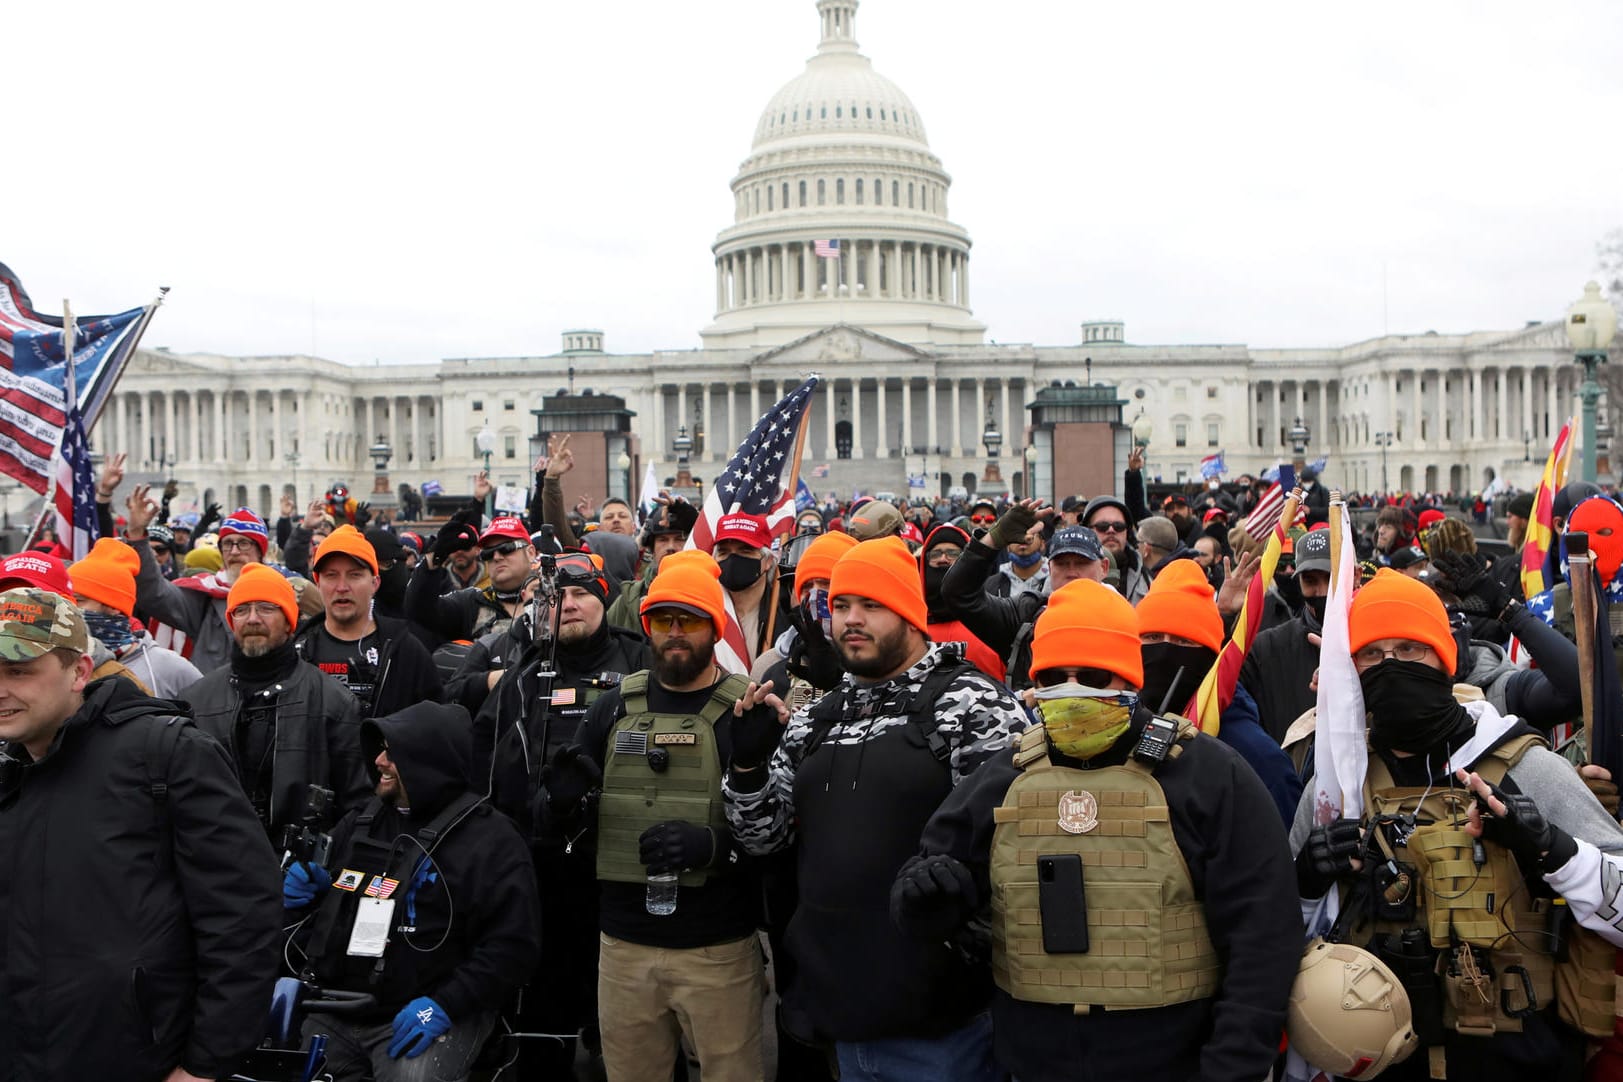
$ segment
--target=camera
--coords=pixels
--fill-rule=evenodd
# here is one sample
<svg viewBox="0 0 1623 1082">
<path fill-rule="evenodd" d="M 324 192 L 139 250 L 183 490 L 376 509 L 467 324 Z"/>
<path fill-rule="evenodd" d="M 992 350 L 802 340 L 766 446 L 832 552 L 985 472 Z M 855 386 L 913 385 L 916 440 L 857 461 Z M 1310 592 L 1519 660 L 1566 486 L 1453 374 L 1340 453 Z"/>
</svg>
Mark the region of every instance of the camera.
<svg viewBox="0 0 1623 1082">
<path fill-rule="evenodd" d="M 295 861 L 325 866 L 330 855 L 333 838 L 321 829 L 330 821 L 335 803 L 334 790 L 310 784 L 306 789 L 305 801 L 299 824 L 290 824 L 285 828 L 283 838 L 284 857 L 283 868 L 289 867 Z"/>
</svg>

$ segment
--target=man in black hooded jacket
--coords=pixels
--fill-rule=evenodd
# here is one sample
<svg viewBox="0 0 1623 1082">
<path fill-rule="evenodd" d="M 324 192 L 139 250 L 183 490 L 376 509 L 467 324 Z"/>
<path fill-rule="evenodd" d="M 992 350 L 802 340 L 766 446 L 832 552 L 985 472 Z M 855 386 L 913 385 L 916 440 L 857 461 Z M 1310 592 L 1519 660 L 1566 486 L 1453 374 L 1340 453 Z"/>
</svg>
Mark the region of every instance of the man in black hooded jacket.
<svg viewBox="0 0 1623 1082">
<path fill-rule="evenodd" d="M 540 919 L 534 876 L 526 846 L 513 824 L 468 790 L 470 720 L 462 707 L 423 703 L 363 724 L 361 738 L 376 788 L 373 800 L 338 824 L 328 867 L 294 863 L 283 880 L 284 905 L 297 917 L 310 908 L 306 946 L 310 971 L 323 988 L 372 993 L 377 1002 L 369 1012 L 345 1019 L 321 1018 L 306 1022 L 307 1034 L 329 1033 L 329 1065 L 338 1079 L 465 1079 L 500 1010 L 532 975 L 539 956 Z"/>
</svg>

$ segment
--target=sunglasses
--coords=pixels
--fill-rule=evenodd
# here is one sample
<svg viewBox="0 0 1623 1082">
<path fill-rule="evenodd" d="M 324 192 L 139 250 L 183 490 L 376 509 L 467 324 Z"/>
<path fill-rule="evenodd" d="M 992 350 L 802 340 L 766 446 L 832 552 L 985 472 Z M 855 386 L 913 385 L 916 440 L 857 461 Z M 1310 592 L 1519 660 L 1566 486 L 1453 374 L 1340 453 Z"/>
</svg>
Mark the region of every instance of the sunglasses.
<svg viewBox="0 0 1623 1082">
<path fill-rule="evenodd" d="M 995 516 L 987 514 L 971 515 L 971 522 L 979 524 L 987 524 L 995 521 Z"/>
<path fill-rule="evenodd" d="M 172 551 L 168 546 L 154 545 L 151 550 L 155 556 L 162 556 L 169 555 Z"/>
<path fill-rule="evenodd" d="M 505 556 L 527 547 L 528 542 L 513 540 L 502 544 L 482 549 L 479 556 L 480 561 L 488 562 L 500 556 Z"/>
<path fill-rule="evenodd" d="M 1128 528 L 1126 522 L 1108 521 L 1096 521 L 1090 524 L 1091 528 L 1100 533 L 1125 533 Z"/>
<path fill-rule="evenodd" d="M 650 630 L 661 633 L 668 633 L 675 625 L 685 634 L 694 633 L 710 625 L 711 621 L 709 617 L 693 613 L 666 611 L 658 611 L 645 616 Z"/>
<path fill-rule="evenodd" d="M 1108 685 L 1115 675 L 1105 669 L 1085 668 L 1054 668 L 1039 671 L 1035 676 L 1035 683 L 1041 687 L 1051 687 L 1064 684 L 1073 679 L 1079 684 L 1090 687 L 1102 688 Z"/>
</svg>

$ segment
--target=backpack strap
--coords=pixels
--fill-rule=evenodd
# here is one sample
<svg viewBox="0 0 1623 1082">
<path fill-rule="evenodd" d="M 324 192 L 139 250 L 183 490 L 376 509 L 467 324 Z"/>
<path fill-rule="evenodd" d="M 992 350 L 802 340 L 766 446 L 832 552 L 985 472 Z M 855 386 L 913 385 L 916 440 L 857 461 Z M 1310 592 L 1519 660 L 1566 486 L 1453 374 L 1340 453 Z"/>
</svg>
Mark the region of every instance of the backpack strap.
<svg viewBox="0 0 1623 1082">
<path fill-rule="evenodd" d="M 425 851 L 431 855 L 436 847 L 453 828 L 478 806 L 484 802 L 484 798 L 477 796 L 470 792 L 465 791 L 441 809 L 429 823 L 418 831 L 416 836 Z"/>
<path fill-rule="evenodd" d="M 623 716 L 631 716 L 648 712 L 647 696 L 649 673 L 646 669 L 626 676 L 619 685 L 622 699 Z"/>
<path fill-rule="evenodd" d="M 166 869 L 173 867 L 173 841 L 170 828 L 170 811 L 168 801 L 168 779 L 170 762 L 182 731 L 193 722 L 189 717 L 174 715 L 163 719 L 161 723 L 149 724 L 144 748 L 144 767 L 147 779 L 146 789 L 153 803 L 156 835 L 159 839 L 159 864 Z"/>
<path fill-rule="evenodd" d="M 1012 641 L 1008 656 L 1004 659 L 1005 671 L 1005 682 L 1009 683 L 1009 675 L 1017 673 L 1016 662 L 1022 648 L 1028 644 L 1034 632 L 1034 621 L 1027 621 L 1019 627 Z"/>
<path fill-rule="evenodd" d="M 810 757 L 821 746 L 828 734 L 844 715 L 848 692 L 847 686 L 842 683 L 813 704 L 808 711 L 809 733 L 801 751 L 802 761 Z"/>
<path fill-rule="evenodd" d="M 709 700 L 700 712 L 699 716 L 707 725 L 713 727 L 722 716 L 730 711 L 735 703 L 741 699 L 747 690 L 750 680 L 746 674 L 734 673 L 726 676 L 716 687 Z"/>
<path fill-rule="evenodd" d="M 950 685 L 964 674 L 979 670 L 958 654 L 951 663 L 939 666 L 927 677 L 914 696 L 908 712 L 908 722 L 920 735 L 937 761 L 944 764 L 950 761 L 952 745 L 937 723 L 935 713 L 937 702 Z"/>
</svg>

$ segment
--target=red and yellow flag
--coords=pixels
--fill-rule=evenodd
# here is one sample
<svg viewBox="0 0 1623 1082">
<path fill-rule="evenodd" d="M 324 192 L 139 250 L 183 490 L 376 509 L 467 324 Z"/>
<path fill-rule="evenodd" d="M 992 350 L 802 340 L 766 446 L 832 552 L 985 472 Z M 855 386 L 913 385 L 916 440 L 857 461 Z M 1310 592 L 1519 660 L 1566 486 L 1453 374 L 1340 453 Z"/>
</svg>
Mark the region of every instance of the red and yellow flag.
<svg viewBox="0 0 1623 1082">
<path fill-rule="evenodd" d="M 1246 655 L 1259 630 L 1262 618 L 1265 593 L 1272 583 L 1286 536 L 1286 523 L 1295 523 L 1302 492 L 1295 489 L 1288 498 L 1263 550 L 1260 566 L 1248 585 L 1246 597 L 1229 638 L 1224 644 L 1215 663 L 1205 676 L 1188 709 L 1188 715 L 1201 731 L 1214 736 L 1218 733 L 1221 713 L 1231 702 Z"/>
<path fill-rule="evenodd" d="M 1551 585 L 1546 579 L 1546 561 L 1554 540 L 1552 520 L 1554 495 L 1565 485 L 1572 449 L 1572 421 L 1570 417 L 1558 434 L 1547 461 L 1541 481 L 1535 493 L 1532 515 L 1527 526 L 1525 541 L 1521 554 L 1521 578 L 1524 596 L 1530 599 L 1543 592 Z"/>
</svg>

